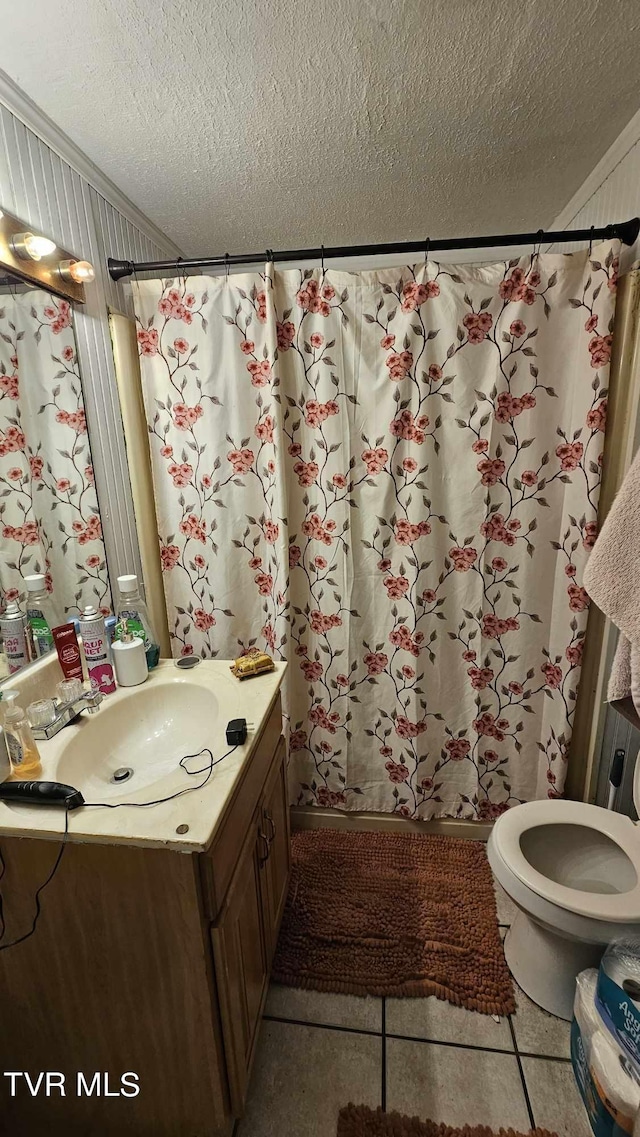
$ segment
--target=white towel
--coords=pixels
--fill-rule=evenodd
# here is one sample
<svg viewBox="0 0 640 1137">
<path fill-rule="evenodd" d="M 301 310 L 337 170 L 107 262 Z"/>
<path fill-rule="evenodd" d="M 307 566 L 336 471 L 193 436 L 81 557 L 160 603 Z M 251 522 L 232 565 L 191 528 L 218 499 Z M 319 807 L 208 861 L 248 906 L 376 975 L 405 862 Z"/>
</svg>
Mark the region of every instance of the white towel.
<svg viewBox="0 0 640 1137">
<path fill-rule="evenodd" d="M 600 609 L 621 631 L 609 681 L 607 698 L 635 727 L 640 728 L 640 450 L 628 471 L 595 543 L 584 573 L 584 587 Z"/>
</svg>

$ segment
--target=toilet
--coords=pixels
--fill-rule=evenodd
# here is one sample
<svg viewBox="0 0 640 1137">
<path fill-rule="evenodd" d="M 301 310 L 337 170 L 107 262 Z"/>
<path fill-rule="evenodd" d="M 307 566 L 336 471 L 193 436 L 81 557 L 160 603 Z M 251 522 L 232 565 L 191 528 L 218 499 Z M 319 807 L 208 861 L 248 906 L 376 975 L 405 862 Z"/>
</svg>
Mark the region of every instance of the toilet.
<svg viewBox="0 0 640 1137">
<path fill-rule="evenodd" d="M 577 973 L 588 967 L 597 966 L 605 946 L 615 937 L 640 931 L 640 824 L 621 814 L 582 802 L 549 799 L 521 804 L 502 814 L 494 824 L 486 849 L 493 873 L 518 910 L 504 941 L 505 956 L 511 972 L 521 989 L 538 1005 L 560 1018 L 571 1020 Z M 636 764 L 633 792 L 636 809 L 640 812 L 640 762 Z"/>
</svg>

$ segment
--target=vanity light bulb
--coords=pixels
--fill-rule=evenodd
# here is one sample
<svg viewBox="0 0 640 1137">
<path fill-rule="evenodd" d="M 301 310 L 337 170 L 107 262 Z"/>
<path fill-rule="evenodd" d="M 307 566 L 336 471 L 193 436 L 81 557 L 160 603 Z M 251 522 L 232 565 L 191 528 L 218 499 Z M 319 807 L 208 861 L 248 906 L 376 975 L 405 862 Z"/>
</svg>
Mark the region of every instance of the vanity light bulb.
<svg viewBox="0 0 640 1137">
<path fill-rule="evenodd" d="M 24 260 L 29 259 L 38 261 L 43 257 L 47 257 L 56 250 L 56 243 L 44 236 L 36 235 L 30 232 L 16 234 L 11 240 L 11 246 L 12 250 L 17 257 Z"/>
<path fill-rule="evenodd" d="M 63 279 L 72 281 L 78 284 L 87 284 L 92 283 L 95 279 L 95 271 L 91 263 L 85 260 L 75 261 L 65 260 L 60 263 L 59 268 L 59 272 Z"/>
</svg>

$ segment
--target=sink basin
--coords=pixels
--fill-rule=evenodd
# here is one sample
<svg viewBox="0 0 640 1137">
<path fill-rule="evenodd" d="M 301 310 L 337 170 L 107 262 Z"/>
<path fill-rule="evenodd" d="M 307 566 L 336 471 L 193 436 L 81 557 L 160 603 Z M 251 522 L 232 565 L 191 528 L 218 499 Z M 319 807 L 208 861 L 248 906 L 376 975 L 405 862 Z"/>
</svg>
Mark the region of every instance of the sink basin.
<svg viewBox="0 0 640 1137">
<path fill-rule="evenodd" d="M 161 660 L 143 685 L 120 689 L 105 698 L 94 716 L 84 712 L 50 740 L 39 741 L 43 780 L 57 780 L 73 786 L 83 794 L 87 807 L 71 810 L 66 821 L 60 807 L 0 802 L 0 836 L 38 837 L 59 841 L 68 823 L 68 841 L 118 844 L 192 852 L 207 850 L 256 743 L 274 707 L 287 666 L 277 662 L 275 670 L 242 682 L 230 674 L 230 660 L 203 660 L 191 672 L 180 671 L 173 660 Z M 247 741 L 230 751 L 224 731 L 228 720 L 243 716 L 251 721 Z M 209 757 L 202 754 L 186 763 L 193 778 L 179 764 L 181 759 L 206 747 L 210 748 L 217 763 L 205 786 Z M 40 675 L 40 692 L 51 691 L 56 679 L 58 661 L 53 659 L 46 677 Z M 115 772 L 125 769 L 126 781 L 113 781 Z M 90 808 L 100 803 L 121 808 Z M 127 808 L 154 802 L 149 808 Z"/>
<path fill-rule="evenodd" d="M 206 772 L 192 780 L 179 765 L 180 759 L 213 744 L 212 738 L 220 707 L 213 691 L 185 678 L 176 678 L 169 682 L 151 683 L 124 691 L 118 700 L 105 699 L 96 715 L 80 717 L 68 737 L 63 731 L 58 737 L 64 741 L 57 760 L 56 779 L 80 789 L 87 803 L 148 800 L 192 786 L 204 778 Z M 189 770 L 198 770 L 208 767 L 209 755 L 187 762 Z M 117 771 L 126 772 L 120 781 L 113 779 Z M 148 795 L 138 793 L 146 788 Z"/>
</svg>

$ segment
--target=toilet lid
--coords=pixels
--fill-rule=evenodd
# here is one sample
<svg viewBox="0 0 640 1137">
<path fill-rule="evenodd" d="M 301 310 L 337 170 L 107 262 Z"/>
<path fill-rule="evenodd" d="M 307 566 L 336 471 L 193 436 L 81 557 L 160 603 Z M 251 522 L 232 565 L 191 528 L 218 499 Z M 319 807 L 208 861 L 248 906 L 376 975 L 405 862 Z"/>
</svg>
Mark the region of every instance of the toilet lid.
<svg viewBox="0 0 640 1137">
<path fill-rule="evenodd" d="M 505 863 L 522 882 L 538 895 L 572 912 L 592 918 L 624 923 L 640 922 L 640 833 L 629 817 L 599 807 L 580 802 L 557 800 L 545 800 L 521 804 L 503 814 L 493 826 L 492 842 Z M 522 851 L 521 838 L 527 831 L 539 826 L 565 824 L 590 828 L 609 837 L 628 857 L 635 871 L 635 886 L 621 893 L 603 893 L 588 891 L 558 883 L 534 868 Z"/>
</svg>

